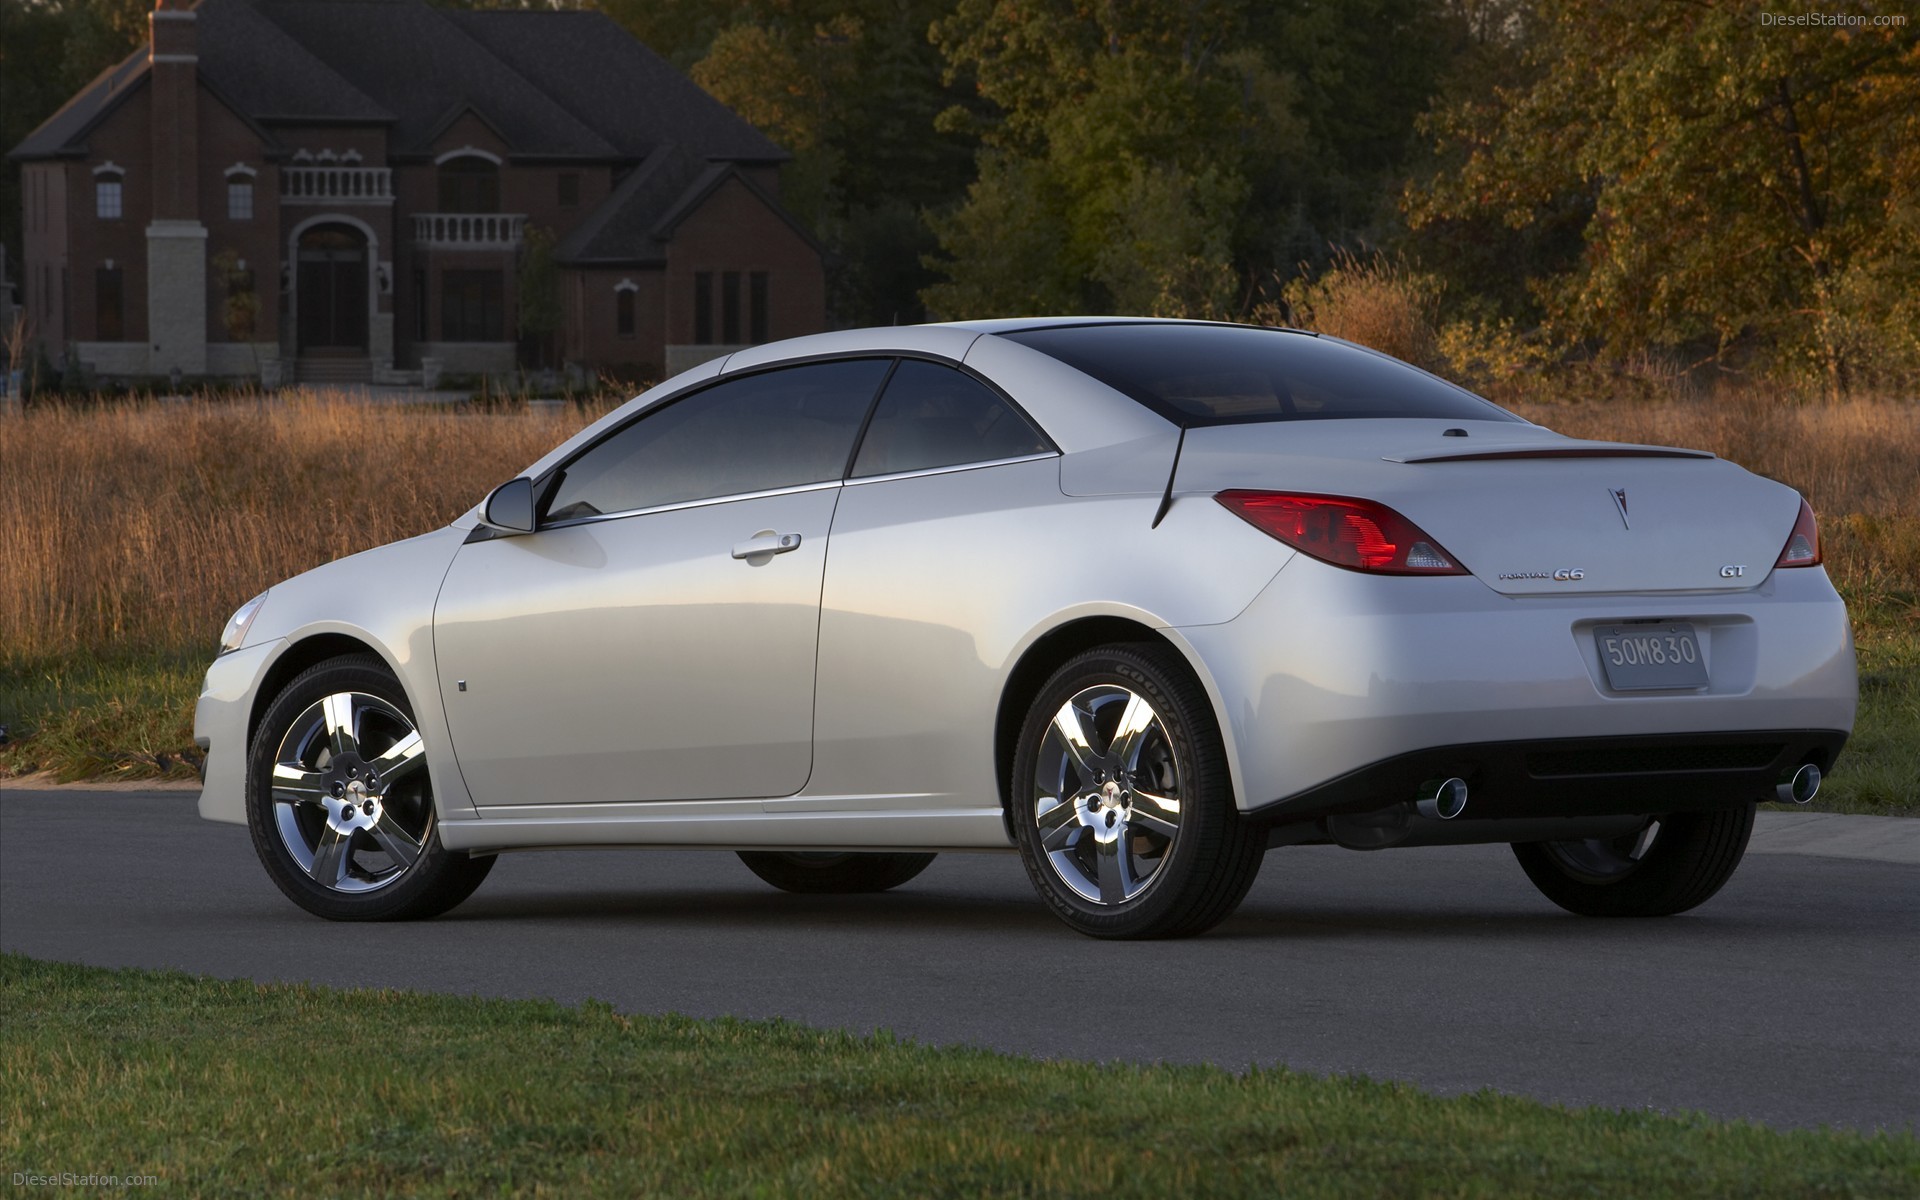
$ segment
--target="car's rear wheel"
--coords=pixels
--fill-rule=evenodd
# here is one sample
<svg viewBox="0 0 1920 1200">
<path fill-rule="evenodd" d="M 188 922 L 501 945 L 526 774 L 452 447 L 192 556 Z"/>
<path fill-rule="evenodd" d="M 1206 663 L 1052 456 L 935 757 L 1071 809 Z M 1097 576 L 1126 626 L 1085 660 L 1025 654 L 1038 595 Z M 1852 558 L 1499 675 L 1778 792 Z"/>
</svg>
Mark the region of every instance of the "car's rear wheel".
<svg viewBox="0 0 1920 1200">
<path fill-rule="evenodd" d="M 1023 726 L 1011 778 L 1012 824 L 1025 866 L 1038 892 L 1059 917 L 1081 933 L 1108 938 L 1170 937 L 1200 933 L 1231 915 L 1250 888 L 1264 857 L 1265 840 L 1246 826 L 1234 805 L 1225 753 L 1211 704 L 1179 655 L 1161 644 L 1126 644 L 1090 650 L 1065 664 L 1043 686 Z"/>
<path fill-rule="evenodd" d="M 920 874 L 936 857 L 931 853 L 846 852 L 741 852 L 737 855 L 752 872 L 766 882 L 785 891 L 806 894 L 847 894 L 880 892 L 902 885 Z"/>
<path fill-rule="evenodd" d="M 357 654 L 320 663 L 297 676 L 272 702 L 255 732 L 249 758 L 247 809 L 253 844 L 270 877 L 290 899 L 313 914 L 336 920 L 384 920 L 429 917 L 450 909 L 471 894 L 489 872 L 495 859 L 444 850 L 438 838 L 433 793 L 422 741 L 404 690 L 379 658 Z"/>
<path fill-rule="evenodd" d="M 1617 838 L 1514 844 L 1513 850 L 1525 872 L 1542 894 L 1564 909 L 1584 916 L 1643 917 L 1672 915 L 1695 907 L 1712 897 L 1727 882 L 1742 859 L 1753 827 L 1755 805 L 1746 804 L 1712 812 L 1676 814 L 1653 818 L 1640 831 Z"/>
</svg>

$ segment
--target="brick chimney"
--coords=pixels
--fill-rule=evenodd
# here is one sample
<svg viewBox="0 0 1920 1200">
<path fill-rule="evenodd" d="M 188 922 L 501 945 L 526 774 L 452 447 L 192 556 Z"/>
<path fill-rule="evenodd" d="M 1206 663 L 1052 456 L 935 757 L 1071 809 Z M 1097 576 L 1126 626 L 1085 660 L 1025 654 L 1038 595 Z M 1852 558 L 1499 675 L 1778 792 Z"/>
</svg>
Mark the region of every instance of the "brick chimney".
<svg viewBox="0 0 1920 1200">
<path fill-rule="evenodd" d="M 158 0 L 150 16 L 150 99 L 152 156 L 151 223 L 147 226 L 149 373 L 203 376 L 207 369 L 207 231 L 200 221 L 198 187 L 197 100 L 197 14 L 177 0 Z"/>
<path fill-rule="evenodd" d="M 197 115 L 197 14 L 176 0 L 159 0 L 150 15 L 150 50 L 154 219 L 198 220 Z"/>
</svg>

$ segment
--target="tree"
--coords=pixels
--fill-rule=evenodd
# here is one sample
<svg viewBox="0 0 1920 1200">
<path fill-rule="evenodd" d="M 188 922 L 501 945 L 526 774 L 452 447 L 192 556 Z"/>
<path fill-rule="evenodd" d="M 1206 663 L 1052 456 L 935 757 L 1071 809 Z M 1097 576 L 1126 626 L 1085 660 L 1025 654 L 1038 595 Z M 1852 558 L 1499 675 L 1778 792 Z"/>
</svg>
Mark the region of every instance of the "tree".
<svg viewBox="0 0 1920 1200">
<path fill-rule="evenodd" d="M 563 323 L 559 273 L 555 257 L 556 238 L 551 230 L 543 226 L 530 225 L 525 229 L 517 264 L 516 289 L 517 328 L 523 345 L 531 347 L 537 366 L 547 366 L 551 358 L 551 339 Z"/>
<path fill-rule="evenodd" d="M 1309 259 L 1323 261 L 1337 244 L 1387 240 L 1397 219 L 1390 202 L 1414 143 L 1415 118 L 1439 83 L 1447 52 L 1435 0 L 1357 0 L 1338 6 L 1288 0 L 963 0 L 934 28 L 953 82 L 971 81 L 986 106 L 985 114 L 949 113 L 948 124 L 975 123 L 983 142 L 978 178 L 961 204 L 936 218 L 947 281 L 925 291 L 930 305 L 945 314 L 1114 310 L 1207 316 L 1243 315 L 1268 296 L 1277 272 Z"/>
<path fill-rule="evenodd" d="M 1780 26 L 1749 5 L 1714 0 L 1686 3 L 1551 0 L 1515 27 L 1516 78 L 1447 105 L 1430 125 L 1448 162 L 1426 186 L 1407 191 L 1405 209 L 1415 227 L 1496 216 L 1515 231 L 1572 221 L 1583 241 L 1577 262 L 1533 284 L 1549 318 L 1565 336 L 1591 340 L 1610 353 L 1695 346 L 1716 358 L 1746 345 L 1759 348 L 1783 371 L 1812 370 L 1835 395 L 1855 384 L 1861 371 L 1885 366 L 1888 347 L 1912 356 L 1915 282 L 1920 282 L 1920 29 L 1875 23 L 1871 8 L 1852 9 L 1860 24 Z"/>
<path fill-rule="evenodd" d="M 1093 13 L 1068 0 L 1012 8 L 984 0 L 962 0 L 953 16 L 934 28 L 955 77 L 966 73 L 996 110 L 983 127 L 978 177 L 960 207 L 935 222 L 947 281 L 926 289 L 927 305 L 944 316 L 1118 310 L 1225 314 L 1241 305 L 1238 251 L 1259 222 L 1248 200 L 1273 163 L 1296 153 L 1302 143 L 1291 83 L 1244 43 L 1249 5 L 1222 0 L 1185 5 L 1144 2 L 1102 5 Z M 955 111 L 944 118 L 950 126 L 969 119 Z"/>
</svg>

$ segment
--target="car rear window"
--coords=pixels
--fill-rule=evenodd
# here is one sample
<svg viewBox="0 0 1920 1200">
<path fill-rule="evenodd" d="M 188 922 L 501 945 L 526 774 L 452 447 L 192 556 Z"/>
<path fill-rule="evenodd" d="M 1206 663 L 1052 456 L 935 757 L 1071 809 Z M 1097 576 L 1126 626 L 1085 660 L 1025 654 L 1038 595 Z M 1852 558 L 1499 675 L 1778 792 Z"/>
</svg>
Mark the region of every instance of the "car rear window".
<svg viewBox="0 0 1920 1200">
<path fill-rule="evenodd" d="M 1295 420 L 1379 418 L 1433 418 L 1457 420 L 1522 420 L 1465 390 L 1396 360 L 1352 345 L 1297 332 L 1241 326 L 1167 323 L 1107 323 L 1034 329 L 1001 335 L 1062 361 L 1183 426 Z"/>
</svg>

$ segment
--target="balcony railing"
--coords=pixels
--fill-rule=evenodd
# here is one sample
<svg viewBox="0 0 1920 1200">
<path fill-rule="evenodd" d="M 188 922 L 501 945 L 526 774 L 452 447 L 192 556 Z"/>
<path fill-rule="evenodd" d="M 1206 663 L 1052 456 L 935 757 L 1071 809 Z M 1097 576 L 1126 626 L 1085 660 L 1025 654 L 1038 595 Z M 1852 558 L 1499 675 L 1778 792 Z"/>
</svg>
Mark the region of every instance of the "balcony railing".
<svg viewBox="0 0 1920 1200">
<path fill-rule="evenodd" d="M 389 205 L 394 202 L 390 169 L 381 167 L 336 167 L 291 166 L 280 169 L 282 204 L 366 204 Z"/>
<path fill-rule="evenodd" d="M 517 247 L 522 239 L 526 214 L 479 214 L 423 213 L 414 215 L 414 242 L 429 246 L 480 249 L 501 249 Z"/>
</svg>

